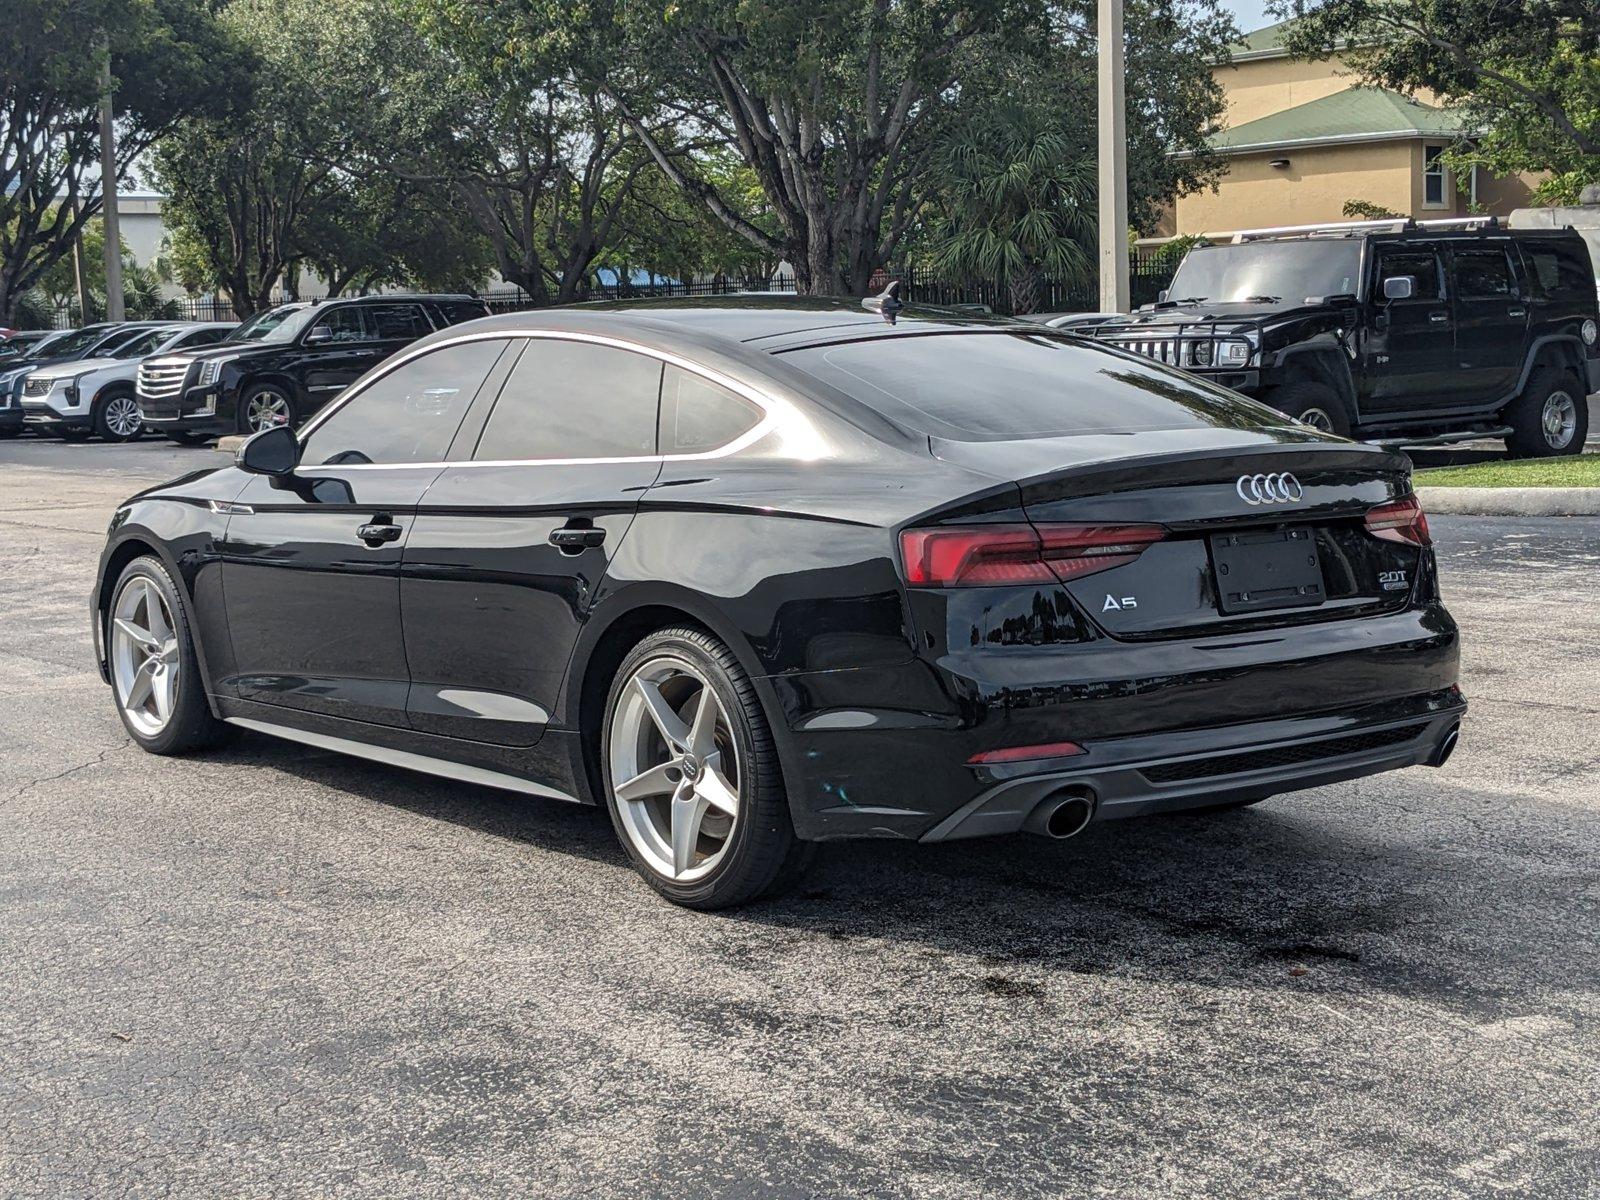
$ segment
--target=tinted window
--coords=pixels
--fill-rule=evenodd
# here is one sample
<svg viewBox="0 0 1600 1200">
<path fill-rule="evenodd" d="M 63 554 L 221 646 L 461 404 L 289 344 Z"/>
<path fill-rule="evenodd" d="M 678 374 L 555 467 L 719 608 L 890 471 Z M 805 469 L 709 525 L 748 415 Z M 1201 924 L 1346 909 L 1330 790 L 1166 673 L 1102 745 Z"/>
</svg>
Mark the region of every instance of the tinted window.
<svg viewBox="0 0 1600 1200">
<path fill-rule="evenodd" d="M 435 312 L 446 325 L 484 317 L 489 314 L 484 301 L 458 300 L 436 302 L 433 307 Z"/>
<path fill-rule="evenodd" d="M 1383 286 L 1386 279 L 1410 276 L 1415 279 L 1412 300 L 1437 300 L 1443 295 L 1440 265 L 1437 255 L 1430 251 L 1411 250 L 1407 251 L 1389 250 L 1381 253 L 1379 260 L 1378 281 L 1373 295 L 1380 301 L 1384 294 Z"/>
<path fill-rule="evenodd" d="M 190 348 L 215 344 L 221 341 L 230 331 L 228 328 L 199 329 L 185 335 L 175 343 L 174 348 L 181 347 L 186 347 Z"/>
<path fill-rule="evenodd" d="M 400 339 L 413 340 L 433 331 L 420 306 L 413 304 L 392 304 L 388 305 L 375 305 L 368 309 L 368 320 L 372 323 L 375 336 L 380 339 Z"/>
<path fill-rule="evenodd" d="M 365 340 L 368 336 L 364 328 L 361 308 L 354 306 L 348 306 L 331 310 L 317 320 L 313 328 L 329 330 L 333 344 Z"/>
<path fill-rule="evenodd" d="M 965 440 L 1003 439 L 1209 427 L 1263 428 L 1286 421 L 1251 401 L 1192 382 L 1181 375 L 1111 351 L 1061 337 L 1024 334 L 945 334 L 890 337 L 788 352 L 784 358 L 900 424 L 927 434 Z"/>
<path fill-rule="evenodd" d="M 1577 296 L 1586 299 L 1595 286 L 1595 279 L 1587 263 L 1581 262 L 1578 256 L 1555 247 L 1544 247 L 1525 243 L 1521 249 L 1536 291 L 1543 297 L 1564 296 Z"/>
<path fill-rule="evenodd" d="M 470 342 L 425 353 L 388 373 L 341 407 L 309 434 L 301 459 L 308 465 L 331 463 L 393 463 L 442 461 L 468 406 L 507 343 L 503 340 Z"/>
<path fill-rule="evenodd" d="M 134 358 L 143 357 L 153 352 L 171 336 L 170 331 L 156 328 L 119 346 L 115 351 L 113 356 L 119 358 Z"/>
<path fill-rule="evenodd" d="M 1510 295 L 1514 289 L 1509 261 L 1503 249 L 1499 248 L 1470 249 L 1458 249 L 1453 253 L 1457 294 L 1461 298 L 1496 298 Z"/>
<path fill-rule="evenodd" d="M 745 433 L 761 420 L 763 413 L 759 407 L 726 389 L 699 376 L 668 365 L 663 378 L 659 438 L 660 452 L 664 454 L 694 453 L 720 448 Z"/>
<path fill-rule="evenodd" d="M 480 440 L 476 458 L 492 460 L 638 457 L 655 453 L 657 415 L 662 363 L 644 355 L 595 344 L 530 338 L 506 382 Z"/>
</svg>

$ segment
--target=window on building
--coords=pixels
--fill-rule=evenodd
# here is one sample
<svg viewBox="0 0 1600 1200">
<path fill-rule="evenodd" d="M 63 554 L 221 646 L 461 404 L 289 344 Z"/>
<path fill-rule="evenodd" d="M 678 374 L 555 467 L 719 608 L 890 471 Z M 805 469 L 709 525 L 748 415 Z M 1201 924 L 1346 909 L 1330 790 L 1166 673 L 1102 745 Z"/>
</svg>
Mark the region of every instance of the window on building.
<svg viewBox="0 0 1600 1200">
<path fill-rule="evenodd" d="M 1445 149 L 1444 145 L 1424 145 L 1423 198 L 1423 207 L 1440 209 L 1449 207 L 1447 170 L 1441 159 Z"/>
</svg>

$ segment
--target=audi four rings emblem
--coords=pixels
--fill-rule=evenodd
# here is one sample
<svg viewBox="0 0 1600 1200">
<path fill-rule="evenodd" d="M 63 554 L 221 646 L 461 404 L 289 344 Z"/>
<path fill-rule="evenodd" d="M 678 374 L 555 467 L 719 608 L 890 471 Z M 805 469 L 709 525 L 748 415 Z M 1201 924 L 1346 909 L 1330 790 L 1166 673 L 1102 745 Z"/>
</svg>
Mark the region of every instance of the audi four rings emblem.
<svg viewBox="0 0 1600 1200">
<path fill-rule="evenodd" d="M 1252 506 L 1282 503 L 1292 503 L 1300 501 L 1304 494 L 1302 486 L 1292 473 L 1281 473 L 1246 475 L 1239 477 L 1236 486 L 1236 492 L 1245 503 Z"/>
</svg>

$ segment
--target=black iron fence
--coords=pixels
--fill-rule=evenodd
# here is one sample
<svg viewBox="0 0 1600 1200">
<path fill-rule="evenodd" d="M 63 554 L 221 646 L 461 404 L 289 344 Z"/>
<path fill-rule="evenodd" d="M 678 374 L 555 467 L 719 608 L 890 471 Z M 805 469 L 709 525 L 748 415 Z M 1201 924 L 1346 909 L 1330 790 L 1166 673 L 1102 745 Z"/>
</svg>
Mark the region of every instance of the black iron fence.
<svg viewBox="0 0 1600 1200">
<path fill-rule="evenodd" d="M 715 275 L 684 282 L 663 279 L 646 283 L 621 282 L 591 285 L 587 299 L 617 299 L 716 296 L 747 292 L 794 293 L 795 281 L 791 274 L 776 274 L 764 280 Z M 982 305 L 997 313 L 1010 313 L 1010 295 L 1003 282 L 951 279 L 909 263 L 883 272 L 883 279 L 902 279 L 909 302 L 940 305 Z M 1043 312 L 1093 311 L 1100 306 L 1095 281 L 1047 279 L 1041 281 L 1037 309 Z M 183 297 L 164 302 L 158 310 L 140 314 L 147 318 L 230 322 L 238 319 L 229 300 L 216 296 Z M 1131 263 L 1133 305 L 1152 303 L 1170 282 L 1175 268 L 1161 254 L 1136 250 Z M 480 294 L 494 313 L 511 312 L 538 307 L 533 297 L 518 287 L 499 287 Z M 49 327 L 63 329 L 77 325 L 77 305 L 64 301 L 54 307 Z M 307 294 L 299 299 L 318 300 L 326 297 Z"/>
</svg>

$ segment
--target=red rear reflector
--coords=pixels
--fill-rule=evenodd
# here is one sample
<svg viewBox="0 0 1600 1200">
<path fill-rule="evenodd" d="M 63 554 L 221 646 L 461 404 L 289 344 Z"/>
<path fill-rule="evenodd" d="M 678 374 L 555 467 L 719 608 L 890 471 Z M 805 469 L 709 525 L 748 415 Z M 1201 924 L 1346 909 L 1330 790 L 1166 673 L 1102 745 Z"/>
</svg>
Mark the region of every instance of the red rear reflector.
<svg viewBox="0 0 1600 1200">
<path fill-rule="evenodd" d="M 1365 527 L 1375 537 L 1405 544 L 1424 546 L 1431 544 L 1431 537 L 1426 516 L 1415 494 L 1373 508 L 1365 515 Z"/>
<path fill-rule="evenodd" d="M 1113 526 L 1065 524 L 1026 525 L 1021 524 L 953 526 L 904 530 L 899 537 L 907 584 L 917 587 L 958 587 L 1024 585 L 1070 580 L 1132 562 L 1147 546 L 1166 537 L 1166 530 L 1158 525 Z"/>
<path fill-rule="evenodd" d="M 989 765 L 1059 757 L 1080 755 L 1086 753 L 1082 746 L 1073 742 L 1060 742 L 998 749 L 980 752 L 971 756 L 967 762 L 972 765 Z"/>
</svg>

